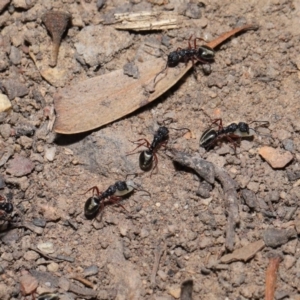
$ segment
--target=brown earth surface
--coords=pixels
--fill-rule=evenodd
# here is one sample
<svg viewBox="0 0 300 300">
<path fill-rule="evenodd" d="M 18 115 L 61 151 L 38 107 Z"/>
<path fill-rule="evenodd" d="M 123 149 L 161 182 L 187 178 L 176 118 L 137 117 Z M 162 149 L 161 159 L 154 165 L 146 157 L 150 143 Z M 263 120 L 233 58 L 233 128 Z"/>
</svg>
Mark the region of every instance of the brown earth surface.
<svg viewBox="0 0 300 300">
<path fill-rule="evenodd" d="M 5 206 L 5 201 L 11 201 L 15 211 L 6 215 L 2 209 L 0 261 L 0 299 L 30 299 L 44 292 L 57 293 L 60 300 L 83 299 L 151 299 L 156 300 L 187 299 L 265 299 L 265 290 L 278 272 L 274 299 L 300 299 L 300 248 L 299 241 L 300 153 L 300 101 L 300 1 L 181 1 L 177 0 L 83 1 L 0 0 L 0 83 L 1 91 L 0 106 L 10 100 L 12 108 L 0 113 L 0 194 L 3 198 L 0 208 Z M 54 97 L 59 91 L 89 79 L 124 68 L 124 76 L 140 76 L 134 64 L 158 58 L 166 60 L 167 54 L 179 48 L 186 48 L 191 35 L 210 41 L 227 31 L 246 24 L 258 24 L 259 29 L 234 36 L 216 49 L 215 61 L 208 67 L 197 64 L 174 86 L 155 101 L 113 123 L 90 132 L 73 135 L 56 134 L 53 128 L 55 117 Z M 180 28 L 160 31 L 151 30 L 140 32 L 114 29 L 117 24 L 114 13 L 160 11 L 177 13 L 182 21 Z M 208 151 L 199 147 L 199 138 L 215 118 L 222 118 L 224 125 L 244 121 L 257 130 L 254 138 L 243 139 L 235 150 L 228 139 L 221 139 Z M 95 185 L 102 192 L 118 180 L 133 180 L 137 189 L 117 205 L 105 204 L 105 209 L 92 221 L 84 216 L 84 206 L 92 191 L 85 192 Z M 151 143 L 153 135 L 163 121 L 168 119 L 169 134 L 168 145 L 157 150 L 158 167 L 152 174 L 139 169 L 139 152 L 146 149 L 142 146 L 133 155 L 126 155 L 136 147 L 130 142 L 145 138 Z M 68 12 L 72 19 L 63 35 L 56 68 L 49 67 L 52 42 L 41 17 L 49 10 Z M 268 121 L 270 126 L 260 126 L 256 121 Z M 75 121 L 84 122 L 92 117 L 88 115 Z M 183 135 L 179 128 L 188 128 L 190 132 Z M 185 67 L 183 62 L 176 69 Z"/>
</svg>

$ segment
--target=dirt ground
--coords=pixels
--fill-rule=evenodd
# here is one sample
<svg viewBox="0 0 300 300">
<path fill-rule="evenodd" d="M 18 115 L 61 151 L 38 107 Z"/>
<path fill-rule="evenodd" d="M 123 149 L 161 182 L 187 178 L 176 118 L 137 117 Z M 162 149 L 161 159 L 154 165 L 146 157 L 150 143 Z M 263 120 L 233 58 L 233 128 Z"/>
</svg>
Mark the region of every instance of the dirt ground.
<svg viewBox="0 0 300 300">
<path fill-rule="evenodd" d="M 298 238 L 300 231 L 298 200 L 300 196 L 300 137 L 300 53 L 300 1 L 182 1 L 178 0 L 84 1 L 1 0 L 0 73 L 2 93 L 10 99 L 12 109 L 0 113 L 0 194 L 14 205 L 14 211 L 2 221 L 0 257 L 0 299 L 31 299 L 30 293 L 56 292 L 61 300 L 82 299 L 151 299 L 156 300 L 187 299 L 264 299 L 265 288 L 276 273 L 276 265 L 279 261 L 275 299 L 300 299 L 300 249 Z M 209 41 L 234 28 L 247 24 L 258 24 L 260 29 L 235 36 L 217 48 L 210 74 L 205 75 L 199 63 L 183 79 L 157 100 L 118 121 L 91 132 L 74 135 L 56 134 L 52 128 L 54 120 L 54 95 L 60 88 L 122 68 L 130 61 L 163 58 L 171 51 L 186 47 L 188 38 L 193 35 Z M 188 25 L 173 30 L 137 32 L 115 30 L 114 12 L 137 12 L 147 10 L 172 11 L 189 20 Z M 268 121 L 270 126 L 258 128 L 254 139 L 244 139 L 236 150 L 225 140 L 208 151 L 199 147 L 199 138 L 212 122 L 209 117 L 223 119 L 224 124 L 243 121 L 255 127 L 254 121 Z M 57 66 L 65 71 L 49 82 L 43 74 L 43 59 L 50 57 L 51 39 L 42 21 L 42 15 L 51 9 L 69 12 L 72 20 L 62 40 Z M 84 214 L 84 204 L 92 192 L 84 193 L 94 185 L 103 191 L 119 180 L 126 180 L 127 175 L 139 188 L 120 203 L 125 207 L 106 205 L 101 219 L 87 220 Z M 135 147 L 130 141 L 145 138 L 151 142 L 159 122 L 172 117 L 167 148 L 157 151 L 158 169 L 151 174 L 140 170 L 138 162 L 139 154 L 125 155 Z M 190 157 L 204 158 L 233 179 L 233 188 L 227 190 L 222 181 L 208 182 L 196 173 L 195 166 L 175 162 L 173 148 Z M 271 154 L 259 155 L 265 145 L 275 150 L 273 162 L 269 161 Z M 172 128 L 190 128 L 190 137 Z M 236 221 L 230 228 L 230 216 L 235 207 Z M 231 237 L 232 247 L 226 244 Z"/>
</svg>

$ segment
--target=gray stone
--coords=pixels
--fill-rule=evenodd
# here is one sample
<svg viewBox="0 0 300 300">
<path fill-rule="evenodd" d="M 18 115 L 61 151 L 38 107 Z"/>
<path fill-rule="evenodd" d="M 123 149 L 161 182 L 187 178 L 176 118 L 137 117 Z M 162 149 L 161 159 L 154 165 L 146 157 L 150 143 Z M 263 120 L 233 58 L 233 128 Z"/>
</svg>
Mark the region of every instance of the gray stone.
<svg viewBox="0 0 300 300">
<path fill-rule="evenodd" d="M 32 172 L 35 166 L 32 162 L 32 161 L 27 158 L 20 155 L 16 155 L 10 162 L 9 160 L 9 165 L 7 169 L 7 172 L 12 175 L 19 177 L 29 174 Z"/>
<path fill-rule="evenodd" d="M 21 53 L 19 49 L 17 47 L 13 46 L 12 45 L 9 57 L 11 61 L 14 65 L 16 65 L 20 64 L 21 60 Z"/>
<path fill-rule="evenodd" d="M 293 152 L 291 151 L 294 151 L 294 144 L 293 140 L 289 139 L 285 139 L 282 141 L 283 147 L 284 145 L 285 150 Z"/>
<path fill-rule="evenodd" d="M 242 196 L 245 201 L 245 202 L 248 207 L 252 209 L 256 207 L 257 199 L 255 193 L 252 191 L 247 189 L 243 189 L 245 190 L 242 190 Z"/>
<path fill-rule="evenodd" d="M 268 228 L 270 229 L 265 230 L 263 234 L 263 239 L 267 247 L 268 246 L 274 248 L 275 248 L 284 244 L 286 244 L 291 237 L 296 237 L 297 234 L 295 230 L 293 229 L 286 230 L 273 228 Z"/>
<path fill-rule="evenodd" d="M 99 268 L 95 265 L 91 265 L 93 266 L 88 267 L 83 270 L 83 273 L 85 277 L 94 275 L 98 274 L 99 270 Z"/>
<path fill-rule="evenodd" d="M 133 44 L 133 37 L 129 33 L 122 31 L 118 31 L 113 28 L 109 27 L 105 27 L 101 25 L 89 25 L 91 26 L 84 27 L 77 36 L 77 43 L 75 43 L 75 47 L 79 55 L 81 55 L 88 66 L 94 67 L 112 60 L 115 54 L 123 49 L 127 48 Z M 101 46 L 99 46 L 99 40 L 101 40 Z"/>
<path fill-rule="evenodd" d="M 17 97 L 22 97 L 28 94 L 29 91 L 28 90 L 27 86 L 21 83 L 16 79 L 8 79 L 3 81 L 3 87 L 9 99 L 12 100 Z"/>
</svg>

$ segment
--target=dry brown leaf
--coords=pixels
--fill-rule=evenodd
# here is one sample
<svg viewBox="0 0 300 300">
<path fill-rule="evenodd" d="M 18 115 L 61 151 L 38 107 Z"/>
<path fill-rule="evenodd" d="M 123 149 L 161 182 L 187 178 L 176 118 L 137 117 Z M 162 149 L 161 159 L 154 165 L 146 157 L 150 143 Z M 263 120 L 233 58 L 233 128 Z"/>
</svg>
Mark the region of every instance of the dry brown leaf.
<svg viewBox="0 0 300 300">
<path fill-rule="evenodd" d="M 186 65 L 182 64 L 179 68 L 169 68 L 167 74 L 163 78 L 158 80 L 153 93 L 148 92 L 154 89 L 153 82 L 154 77 L 165 67 L 166 62 L 162 59 L 157 59 L 153 61 L 148 61 L 137 65 L 139 69 L 140 77 L 137 79 L 124 75 L 123 69 L 119 70 L 100 76 L 85 80 L 74 85 L 60 90 L 54 97 L 55 108 L 57 115 L 54 129 L 57 133 L 68 134 L 72 134 L 84 132 L 94 129 L 112 122 L 123 117 L 155 100 L 174 85 L 193 67 L 191 62 Z M 209 47 L 214 48 L 235 34 L 245 30 L 255 29 L 258 27 L 250 24 L 234 29 L 224 34 L 207 44 Z"/>
</svg>

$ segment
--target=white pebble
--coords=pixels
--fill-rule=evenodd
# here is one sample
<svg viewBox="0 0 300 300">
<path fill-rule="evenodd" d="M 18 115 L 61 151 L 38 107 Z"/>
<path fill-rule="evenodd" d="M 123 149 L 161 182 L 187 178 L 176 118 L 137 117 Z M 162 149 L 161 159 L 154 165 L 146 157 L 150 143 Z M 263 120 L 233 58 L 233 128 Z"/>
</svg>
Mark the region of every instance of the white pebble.
<svg viewBox="0 0 300 300">
<path fill-rule="evenodd" d="M 10 101 L 6 95 L 2 94 L 0 94 L 0 112 L 3 112 L 9 110 L 12 106 Z"/>
<path fill-rule="evenodd" d="M 46 254 L 49 254 L 54 253 L 55 249 L 54 251 L 54 246 L 52 242 L 45 242 L 43 243 L 39 243 L 37 246 L 37 248 L 41 251 Z"/>
<path fill-rule="evenodd" d="M 53 161 L 56 153 L 56 147 L 52 147 L 50 148 L 46 148 L 45 151 L 45 158 L 49 161 Z"/>
</svg>

